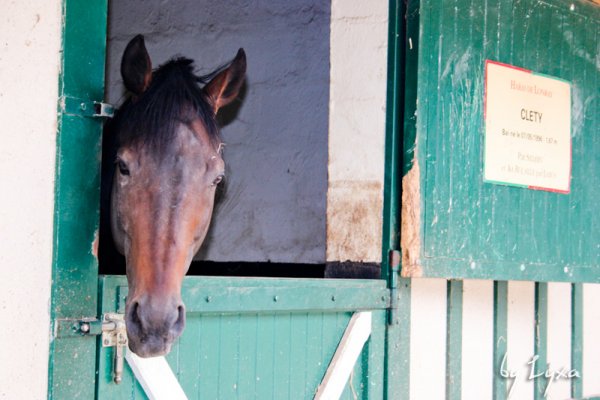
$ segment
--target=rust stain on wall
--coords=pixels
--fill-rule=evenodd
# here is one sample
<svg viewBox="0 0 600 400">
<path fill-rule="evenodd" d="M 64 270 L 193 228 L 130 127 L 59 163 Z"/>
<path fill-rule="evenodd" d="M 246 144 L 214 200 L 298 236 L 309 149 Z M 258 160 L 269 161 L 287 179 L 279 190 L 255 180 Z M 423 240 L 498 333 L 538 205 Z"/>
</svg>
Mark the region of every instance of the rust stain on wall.
<svg viewBox="0 0 600 400">
<path fill-rule="evenodd" d="M 380 262 L 382 210 L 382 184 L 378 181 L 357 181 L 341 180 L 331 182 L 328 192 L 327 209 L 327 261 L 332 262 L 337 261 Z"/>
<path fill-rule="evenodd" d="M 413 160 L 413 165 L 409 172 L 403 177 L 402 184 L 401 230 L 402 265 L 401 274 L 404 277 L 418 277 L 422 276 L 422 270 L 419 257 L 421 249 L 420 226 L 421 226 L 420 213 L 421 196 L 420 185 L 420 170 L 417 160 Z"/>
</svg>

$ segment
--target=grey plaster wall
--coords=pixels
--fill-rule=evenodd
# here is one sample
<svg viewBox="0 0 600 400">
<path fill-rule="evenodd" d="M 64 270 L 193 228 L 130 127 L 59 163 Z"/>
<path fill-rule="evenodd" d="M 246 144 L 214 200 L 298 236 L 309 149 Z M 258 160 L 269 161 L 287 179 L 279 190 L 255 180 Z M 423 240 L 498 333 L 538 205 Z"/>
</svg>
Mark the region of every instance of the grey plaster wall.
<svg viewBox="0 0 600 400">
<path fill-rule="evenodd" d="M 241 46 L 245 49 L 248 61 L 247 83 L 240 101 L 228 107 L 220 117 L 227 167 L 226 183 L 214 214 L 211 229 L 202 249 L 196 258 L 217 261 L 260 261 L 314 263 L 325 263 L 329 71 L 329 53 L 330 1 L 308 0 L 251 1 L 219 1 L 115 0 L 110 2 L 107 73 L 107 101 L 119 105 L 123 95 L 122 81 L 118 71 L 122 52 L 126 44 L 135 34 L 143 33 L 155 67 L 175 55 L 183 55 L 194 59 L 199 73 L 205 73 L 230 60 Z"/>
</svg>

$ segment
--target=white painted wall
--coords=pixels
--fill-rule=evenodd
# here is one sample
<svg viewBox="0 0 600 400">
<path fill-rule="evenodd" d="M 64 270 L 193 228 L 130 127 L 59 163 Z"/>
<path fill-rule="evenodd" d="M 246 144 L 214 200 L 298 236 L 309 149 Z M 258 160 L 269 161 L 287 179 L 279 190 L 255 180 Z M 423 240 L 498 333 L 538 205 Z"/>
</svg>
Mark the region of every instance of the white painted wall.
<svg viewBox="0 0 600 400">
<path fill-rule="evenodd" d="M 384 160 L 386 79 L 388 2 L 384 0 L 371 1 L 351 0 L 333 0 L 331 13 L 330 50 L 331 73 L 330 77 L 329 128 L 329 183 L 327 197 L 327 261 L 354 261 L 381 262 L 381 237 Z"/>
<path fill-rule="evenodd" d="M 493 354 L 490 350 L 493 339 L 493 318 L 494 314 L 493 297 L 493 281 L 467 280 L 463 282 L 463 299 L 462 372 L 461 392 L 463 400 L 492 400 L 493 366 Z"/>
<path fill-rule="evenodd" d="M 0 399 L 46 399 L 48 368 L 49 331 L 50 322 L 49 313 L 53 227 L 54 176 L 59 62 L 61 15 L 61 0 L 17 1 L 0 0 L 1 17 L 0 28 L 0 118 L 2 124 L 2 143 L 0 147 L 0 184 L 2 188 L 0 199 L 0 320 L 2 324 L 0 331 Z"/>
</svg>

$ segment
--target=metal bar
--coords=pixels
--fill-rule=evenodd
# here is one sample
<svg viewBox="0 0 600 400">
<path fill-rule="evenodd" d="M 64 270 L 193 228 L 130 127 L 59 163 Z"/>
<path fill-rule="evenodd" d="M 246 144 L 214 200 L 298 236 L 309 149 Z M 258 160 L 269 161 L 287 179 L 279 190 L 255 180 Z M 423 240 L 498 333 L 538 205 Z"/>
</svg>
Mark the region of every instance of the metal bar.
<svg viewBox="0 0 600 400">
<path fill-rule="evenodd" d="M 399 272 L 401 260 L 401 255 L 400 251 L 394 250 L 389 253 L 391 269 L 388 285 L 390 292 L 390 304 L 388 312 L 388 325 L 394 325 L 398 323 L 398 286 Z"/>
<path fill-rule="evenodd" d="M 110 118 L 114 115 L 114 107 L 109 104 L 97 101 L 89 100 L 64 95 L 59 98 L 59 112 L 64 113 L 62 114 L 73 116 L 97 118 L 97 117 Z"/>
<path fill-rule="evenodd" d="M 494 338 L 493 361 L 493 400 L 504 400 L 508 397 L 507 378 L 502 375 L 501 369 L 504 358 L 506 356 L 507 350 L 508 292 L 508 281 L 494 281 Z"/>
<path fill-rule="evenodd" d="M 575 378 L 571 379 L 571 398 L 581 398 L 583 395 L 583 377 L 582 373 L 583 369 L 583 284 L 577 283 L 572 285 L 572 299 L 571 304 L 572 320 L 571 347 L 571 369 L 578 371 L 582 378 Z"/>
<path fill-rule="evenodd" d="M 404 55 L 404 31 L 402 22 L 404 2 L 397 0 L 389 0 L 389 9 L 388 52 L 388 66 L 386 112 L 385 166 L 384 183 L 384 192 L 382 246 L 382 279 L 389 280 L 390 268 L 388 255 L 391 250 L 399 250 L 400 214 L 399 210 L 400 200 L 400 186 L 401 178 L 400 171 L 401 147 L 401 128 L 403 119 Z"/>
<path fill-rule="evenodd" d="M 535 285 L 535 316 L 534 349 L 534 354 L 537 358 L 534 373 L 536 377 L 534 380 L 534 400 L 542 400 L 546 398 L 545 393 L 547 382 L 547 378 L 543 375 L 547 368 L 548 326 L 548 283 L 537 282 Z"/>
<path fill-rule="evenodd" d="M 449 280 L 447 284 L 447 332 L 446 373 L 446 400 L 461 400 L 462 369 L 462 320 L 463 298 L 463 280 Z"/>
<path fill-rule="evenodd" d="M 407 45 L 405 19 L 407 15 L 407 2 L 418 8 L 418 1 L 389 0 L 388 50 L 385 157 L 382 251 L 382 279 L 385 279 L 390 288 L 397 286 L 394 293 L 390 295 L 391 299 L 397 306 L 393 312 L 393 324 L 386 327 L 386 354 L 384 364 L 385 375 L 384 398 L 404 400 L 409 398 L 410 336 L 410 280 L 399 278 L 390 264 L 389 251 L 400 250 L 400 222 L 401 180 L 402 176 L 401 163 L 403 150 L 402 143 L 404 118 L 406 51 Z M 418 33 L 418 20 L 412 26 Z M 412 60 L 416 63 L 416 57 Z"/>
</svg>

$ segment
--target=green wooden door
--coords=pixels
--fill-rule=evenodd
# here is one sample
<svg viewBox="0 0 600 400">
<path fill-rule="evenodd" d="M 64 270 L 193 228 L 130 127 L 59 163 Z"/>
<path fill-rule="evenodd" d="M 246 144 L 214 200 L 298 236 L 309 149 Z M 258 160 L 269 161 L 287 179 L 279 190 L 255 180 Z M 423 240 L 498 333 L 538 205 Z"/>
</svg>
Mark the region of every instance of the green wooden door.
<svg viewBox="0 0 600 400">
<path fill-rule="evenodd" d="M 357 362 L 342 398 L 384 398 L 387 384 L 385 358 L 390 338 L 386 335 L 390 297 L 385 280 L 343 280 L 212 278 L 188 277 L 184 282 L 183 297 L 188 309 L 186 331 L 167 358 L 189 398 L 274 398 L 312 398 L 324 374 L 353 313 L 368 310 L 372 312 L 372 333 Z M 99 277 L 96 255 L 97 243 L 101 128 L 102 120 L 94 116 L 95 103 L 103 100 L 107 1 L 82 2 L 73 0 L 63 0 L 63 61 L 61 69 L 55 205 L 55 242 L 53 260 L 52 314 L 49 395 L 52 399 L 136 399 L 145 397 L 127 365 L 122 384 L 114 383 L 112 377 L 113 348 L 103 348 L 96 330 L 85 334 L 80 329 L 83 321 L 98 321 L 107 312 L 123 312 L 124 299 L 127 294 L 126 279 L 121 276 Z"/>
<path fill-rule="evenodd" d="M 189 399 L 312 399 L 353 313 L 359 310 L 372 310 L 372 333 L 364 348 L 342 397 L 346 399 L 365 398 L 374 399 L 383 398 L 386 317 L 389 298 L 385 282 L 374 280 L 347 280 L 189 277 L 184 280 L 183 297 L 187 310 L 186 330 L 166 358 Z M 127 365 L 122 384 L 113 383 L 113 348 L 99 348 L 97 398 L 124 399 L 141 399 L 147 398 Z M 107 276 L 100 279 L 101 303 L 102 312 L 123 312 L 127 289 L 125 277 Z"/>
<path fill-rule="evenodd" d="M 411 1 L 408 23 L 407 60 L 406 102 L 404 140 L 403 225 L 402 229 L 403 271 L 404 276 L 582 282 L 598 282 L 600 278 L 600 215 L 597 211 L 600 183 L 597 172 L 600 167 L 600 139 L 598 132 L 600 105 L 598 98 L 598 48 L 600 7 L 587 1 L 525 0 L 491 3 L 456 0 L 452 1 Z M 562 110 L 567 120 L 571 116 L 570 140 L 562 144 L 571 154 L 572 163 L 562 168 L 571 175 L 570 192 L 565 194 L 497 184 L 484 180 L 486 128 L 485 124 L 486 60 L 507 64 L 569 83 L 571 90 L 571 106 Z M 536 163 L 546 156 L 527 128 L 517 132 L 520 151 L 540 154 L 522 162 L 536 172 Z M 551 125 L 543 134 L 548 136 L 553 129 Z"/>
</svg>

